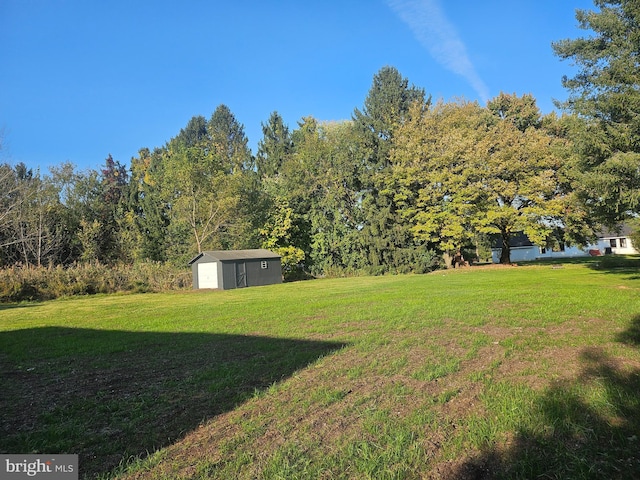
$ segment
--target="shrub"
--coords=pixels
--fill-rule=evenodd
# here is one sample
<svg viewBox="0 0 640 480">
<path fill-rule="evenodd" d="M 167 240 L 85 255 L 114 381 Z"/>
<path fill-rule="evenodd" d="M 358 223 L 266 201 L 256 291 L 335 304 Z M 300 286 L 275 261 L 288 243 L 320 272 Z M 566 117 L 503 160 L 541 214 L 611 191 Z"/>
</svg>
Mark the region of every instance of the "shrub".
<svg viewBox="0 0 640 480">
<path fill-rule="evenodd" d="M 118 265 L 110 266 L 97 263 L 76 264 L 66 267 L 32 267 L 14 266 L 0 270 L 0 303 L 45 300 L 66 296 L 116 293 L 117 292 L 155 292 L 191 288 L 191 272 L 166 264 L 155 262 L 141 262 L 133 265 Z"/>
</svg>

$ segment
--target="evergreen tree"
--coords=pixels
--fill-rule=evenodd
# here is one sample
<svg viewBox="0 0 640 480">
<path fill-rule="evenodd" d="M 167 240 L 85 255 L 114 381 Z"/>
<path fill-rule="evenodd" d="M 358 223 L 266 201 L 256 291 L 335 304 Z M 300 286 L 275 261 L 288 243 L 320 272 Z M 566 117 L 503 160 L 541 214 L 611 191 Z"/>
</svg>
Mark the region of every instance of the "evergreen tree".
<svg viewBox="0 0 640 480">
<path fill-rule="evenodd" d="M 194 116 L 189 121 L 186 127 L 182 129 L 178 135 L 174 138 L 174 141 L 186 147 L 195 147 L 199 145 L 207 144 L 210 138 L 209 135 L 207 122 L 204 116 Z"/>
<path fill-rule="evenodd" d="M 238 122 L 234 115 L 226 105 L 218 106 L 207 124 L 208 140 L 214 156 L 216 156 L 216 161 L 220 163 L 227 172 L 232 173 L 244 170 L 250 170 L 254 168 L 254 159 L 248 146 L 248 140 L 244 132 L 244 126 Z"/>
<path fill-rule="evenodd" d="M 372 85 L 364 102 L 363 110 L 355 109 L 353 116 L 354 123 L 361 135 L 361 139 L 368 149 L 368 154 L 365 160 L 367 167 L 374 170 L 380 170 L 389 165 L 389 151 L 391 147 L 395 129 L 402 123 L 411 106 L 414 102 L 425 103 L 425 90 L 413 86 L 409 87 L 408 82 L 394 67 L 385 66 L 374 76 Z"/>
<path fill-rule="evenodd" d="M 410 271 L 418 258 L 422 257 L 427 248 L 422 242 L 416 242 L 394 199 L 394 192 L 388 188 L 390 172 L 390 151 L 394 143 L 396 130 L 403 124 L 411 106 L 416 103 L 424 107 L 429 104 L 431 100 L 425 101 L 425 91 L 414 86 L 409 87 L 408 81 L 394 67 L 384 67 L 374 77 L 372 86 L 365 100 L 363 110 L 355 109 L 353 119 L 358 136 L 363 160 L 362 174 L 360 179 L 362 195 L 361 207 L 364 219 L 361 231 L 362 245 L 366 252 L 367 262 L 373 272 L 382 273 L 388 271 Z"/>
<path fill-rule="evenodd" d="M 276 112 L 272 112 L 266 124 L 262 124 L 263 137 L 258 144 L 258 150 L 256 156 L 256 162 L 258 174 L 261 178 L 272 177 L 278 174 L 287 157 L 291 153 L 293 145 L 288 127 L 284 123 L 282 117 Z"/>
<path fill-rule="evenodd" d="M 638 0 L 594 0 L 594 4 L 600 11 L 578 10 L 576 15 L 580 28 L 592 31 L 590 36 L 574 39 L 566 39 L 553 43 L 554 52 L 562 59 L 569 59 L 580 68 L 576 76 L 563 78 L 563 84 L 570 94 L 567 100 L 558 105 L 586 121 L 575 133 L 576 141 L 581 160 L 578 166 L 582 173 L 576 186 L 580 188 L 585 203 L 603 222 L 612 225 L 634 213 L 640 212 L 640 88 L 640 7 Z"/>
<path fill-rule="evenodd" d="M 168 261 L 168 246 L 169 240 L 168 227 L 169 223 L 168 210 L 168 202 L 163 197 L 159 182 L 163 178 L 162 169 L 165 150 L 158 148 L 152 152 L 147 148 L 141 148 L 137 157 L 132 159 L 131 166 L 131 185 L 129 201 L 129 208 L 135 215 L 135 221 L 140 237 L 140 258 L 156 261 Z"/>
</svg>

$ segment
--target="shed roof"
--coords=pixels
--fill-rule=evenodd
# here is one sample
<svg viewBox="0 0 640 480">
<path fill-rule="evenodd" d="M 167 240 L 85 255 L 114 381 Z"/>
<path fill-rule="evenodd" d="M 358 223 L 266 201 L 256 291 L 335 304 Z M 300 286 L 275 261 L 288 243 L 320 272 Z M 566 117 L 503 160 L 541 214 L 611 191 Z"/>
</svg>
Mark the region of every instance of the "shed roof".
<svg viewBox="0 0 640 480">
<path fill-rule="evenodd" d="M 246 250 L 226 250 L 204 251 L 199 254 L 188 263 L 192 264 L 204 256 L 208 256 L 215 260 L 224 261 L 236 260 L 257 259 L 281 258 L 281 256 L 269 250 L 263 249 L 250 249 Z"/>
</svg>

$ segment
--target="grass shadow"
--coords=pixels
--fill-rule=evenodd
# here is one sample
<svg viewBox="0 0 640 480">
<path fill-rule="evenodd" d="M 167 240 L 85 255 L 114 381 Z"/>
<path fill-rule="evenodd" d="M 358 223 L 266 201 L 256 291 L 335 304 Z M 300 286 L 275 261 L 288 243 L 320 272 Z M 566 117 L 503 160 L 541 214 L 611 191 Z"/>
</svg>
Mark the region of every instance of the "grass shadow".
<svg viewBox="0 0 640 480">
<path fill-rule="evenodd" d="M 629 280 L 635 280 L 640 279 L 640 255 L 604 255 L 606 256 L 591 257 L 555 258 L 545 259 L 541 259 L 529 261 L 517 262 L 517 267 L 533 267 L 548 266 L 552 268 L 562 268 L 563 265 L 582 265 L 592 270 L 610 274 L 623 275 L 630 275 Z"/>
<path fill-rule="evenodd" d="M 599 257 L 598 261 L 593 262 L 588 266 L 592 269 L 606 273 L 622 275 L 632 275 L 627 279 L 634 280 L 640 279 L 640 257 L 636 255 L 608 255 L 610 256 Z"/>
<path fill-rule="evenodd" d="M 488 448 L 483 452 L 456 465 L 446 477 L 453 479 L 526 479 L 536 478 L 559 479 L 623 479 L 640 478 L 640 368 L 625 364 L 596 348 L 588 348 L 581 353 L 582 372 L 576 379 L 556 383 L 539 395 L 530 414 L 535 417 L 538 428 L 533 428 L 525 422 L 506 446 Z M 617 341 L 635 347 L 640 347 L 640 315 L 633 319 L 630 327 L 618 336 Z"/>
<path fill-rule="evenodd" d="M 7 310 L 18 309 L 27 308 L 39 305 L 37 302 L 25 302 L 21 303 L 0 303 L 0 311 Z"/>
<path fill-rule="evenodd" d="M 594 263 L 598 263 L 603 257 L 595 257 L 584 256 L 580 257 L 569 257 L 547 258 L 543 258 L 534 260 L 514 262 L 519 266 L 523 267 L 530 266 L 532 267 L 547 266 L 578 265 L 585 265 L 591 267 Z"/>
<path fill-rule="evenodd" d="M 319 358 L 345 346 L 341 343 L 236 335 L 197 333 L 150 333 L 48 327 L 0 332 L 0 453 L 79 453 L 81 475 L 89 478 L 108 471 L 129 458 L 141 456 L 175 442 L 206 420 L 232 409 L 263 389 L 290 376 Z"/>
</svg>

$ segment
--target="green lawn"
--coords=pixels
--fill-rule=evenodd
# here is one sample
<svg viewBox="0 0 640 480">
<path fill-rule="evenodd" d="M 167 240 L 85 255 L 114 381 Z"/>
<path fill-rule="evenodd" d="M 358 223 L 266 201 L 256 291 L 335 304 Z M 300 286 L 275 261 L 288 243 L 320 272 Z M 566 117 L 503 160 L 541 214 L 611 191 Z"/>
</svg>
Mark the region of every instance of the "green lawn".
<svg viewBox="0 0 640 480">
<path fill-rule="evenodd" d="M 72 298 L 42 303 L 0 306 L 0 453 L 78 453 L 83 476 L 111 478 L 227 478 L 231 479 L 390 478 L 640 478 L 640 271 L 637 258 L 499 268 L 474 268 L 423 275 L 327 279 L 237 290 Z"/>
</svg>

